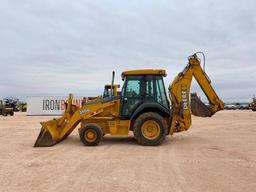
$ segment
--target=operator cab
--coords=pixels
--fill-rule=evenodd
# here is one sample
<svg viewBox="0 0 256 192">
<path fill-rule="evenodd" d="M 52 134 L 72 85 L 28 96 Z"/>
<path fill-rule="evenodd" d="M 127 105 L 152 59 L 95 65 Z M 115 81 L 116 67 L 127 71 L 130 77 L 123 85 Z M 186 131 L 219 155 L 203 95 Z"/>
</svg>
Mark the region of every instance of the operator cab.
<svg viewBox="0 0 256 192">
<path fill-rule="evenodd" d="M 140 70 L 126 71 L 122 73 L 122 78 L 124 81 L 124 85 L 122 89 L 121 98 L 121 116 L 126 119 L 129 119 L 136 115 L 137 113 L 144 112 L 148 109 L 150 111 L 161 111 L 164 113 L 169 114 L 170 109 L 169 104 L 167 97 L 163 79 L 166 75 L 165 70 L 159 70 L 147 69 L 145 70 Z"/>
<path fill-rule="evenodd" d="M 117 96 L 121 93 L 119 91 L 118 93 L 118 88 L 120 88 L 120 85 L 114 84 L 113 87 L 110 85 L 105 85 L 104 91 L 103 94 L 103 98 L 111 97 L 113 96 Z M 114 90 L 111 90 L 112 89 Z"/>
<path fill-rule="evenodd" d="M 107 97 L 111 97 L 111 85 L 109 86 L 110 85 L 105 85 L 105 88 L 103 94 L 103 98 Z"/>
</svg>

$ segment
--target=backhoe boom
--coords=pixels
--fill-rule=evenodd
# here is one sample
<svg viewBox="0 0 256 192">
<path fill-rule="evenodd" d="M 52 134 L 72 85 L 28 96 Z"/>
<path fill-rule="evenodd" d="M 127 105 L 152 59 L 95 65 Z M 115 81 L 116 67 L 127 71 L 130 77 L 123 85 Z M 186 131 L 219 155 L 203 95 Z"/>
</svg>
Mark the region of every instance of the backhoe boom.
<svg viewBox="0 0 256 192">
<path fill-rule="evenodd" d="M 219 98 L 211 85 L 211 82 L 207 75 L 203 70 L 200 64 L 200 61 L 196 54 L 194 54 L 188 58 L 189 62 L 183 71 L 177 75 L 172 83 L 169 87 L 169 96 L 172 104 L 171 108 L 172 114 L 170 118 L 170 128 L 169 133 L 171 134 L 189 129 L 191 124 L 190 93 L 190 88 L 193 76 L 195 78 L 209 101 L 210 106 L 205 108 L 204 112 L 202 109 L 197 112 L 199 116 L 211 116 L 218 111 L 222 110 L 224 108 L 224 104 L 220 98 Z M 203 114 L 200 115 L 200 113 L 205 113 Z"/>
</svg>

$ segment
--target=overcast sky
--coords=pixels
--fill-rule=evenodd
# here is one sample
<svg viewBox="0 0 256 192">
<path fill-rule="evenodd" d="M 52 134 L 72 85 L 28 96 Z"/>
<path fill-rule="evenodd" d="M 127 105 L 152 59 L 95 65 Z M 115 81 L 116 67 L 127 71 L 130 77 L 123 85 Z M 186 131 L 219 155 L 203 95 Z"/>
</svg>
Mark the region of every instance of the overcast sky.
<svg viewBox="0 0 256 192">
<path fill-rule="evenodd" d="M 154 0 L 101 1 L 69 0 L 0 0 L 0 11 L 0 97 L 11 96 L 22 97 L 40 95 L 66 95 L 70 92 L 82 96 L 94 96 L 102 93 L 104 84 L 110 83 L 112 70 L 116 70 L 116 82 L 121 83 L 120 73 L 125 70 L 147 68 L 163 68 L 167 70 L 168 75 L 165 79 L 166 87 L 173 79 L 185 66 L 187 62 L 187 56 L 199 50 L 206 53 L 206 70 L 216 91 L 224 101 L 238 100 L 243 101 L 250 101 L 256 90 L 256 0 L 237 1 L 231 0 L 200 0 L 192 1 L 168 0 L 164 1 Z M 193 82 L 192 91 L 198 91 L 199 87 Z"/>
</svg>

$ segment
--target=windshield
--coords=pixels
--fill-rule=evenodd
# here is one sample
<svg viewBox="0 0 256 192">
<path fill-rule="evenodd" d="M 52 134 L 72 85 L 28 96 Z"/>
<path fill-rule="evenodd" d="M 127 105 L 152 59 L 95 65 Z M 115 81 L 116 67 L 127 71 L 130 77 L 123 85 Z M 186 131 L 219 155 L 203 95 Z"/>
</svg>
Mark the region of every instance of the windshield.
<svg viewBox="0 0 256 192">
<path fill-rule="evenodd" d="M 105 87 L 103 95 L 104 99 L 106 97 L 110 97 L 111 89 L 112 88 L 106 87 Z"/>
</svg>

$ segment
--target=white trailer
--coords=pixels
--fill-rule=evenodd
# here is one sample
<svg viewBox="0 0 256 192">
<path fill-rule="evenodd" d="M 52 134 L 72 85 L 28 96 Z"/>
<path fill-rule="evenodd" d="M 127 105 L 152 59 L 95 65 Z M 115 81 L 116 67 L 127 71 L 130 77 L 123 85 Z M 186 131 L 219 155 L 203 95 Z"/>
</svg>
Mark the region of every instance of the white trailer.
<svg viewBox="0 0 256 192">
<path fill-rule="evenodd" d="M 64 111 L 65 107 L 65 103 L 67 99 L 67 96 L 30 96 L 32 97 L 27 97 L 27 115 L 32 115 L 30 116 L 37 115 L 61 115 Z M 81 107 L 83 97 L 75 97 L 72 102 L 74 104 L 80 107 Z"/>
</svg>

